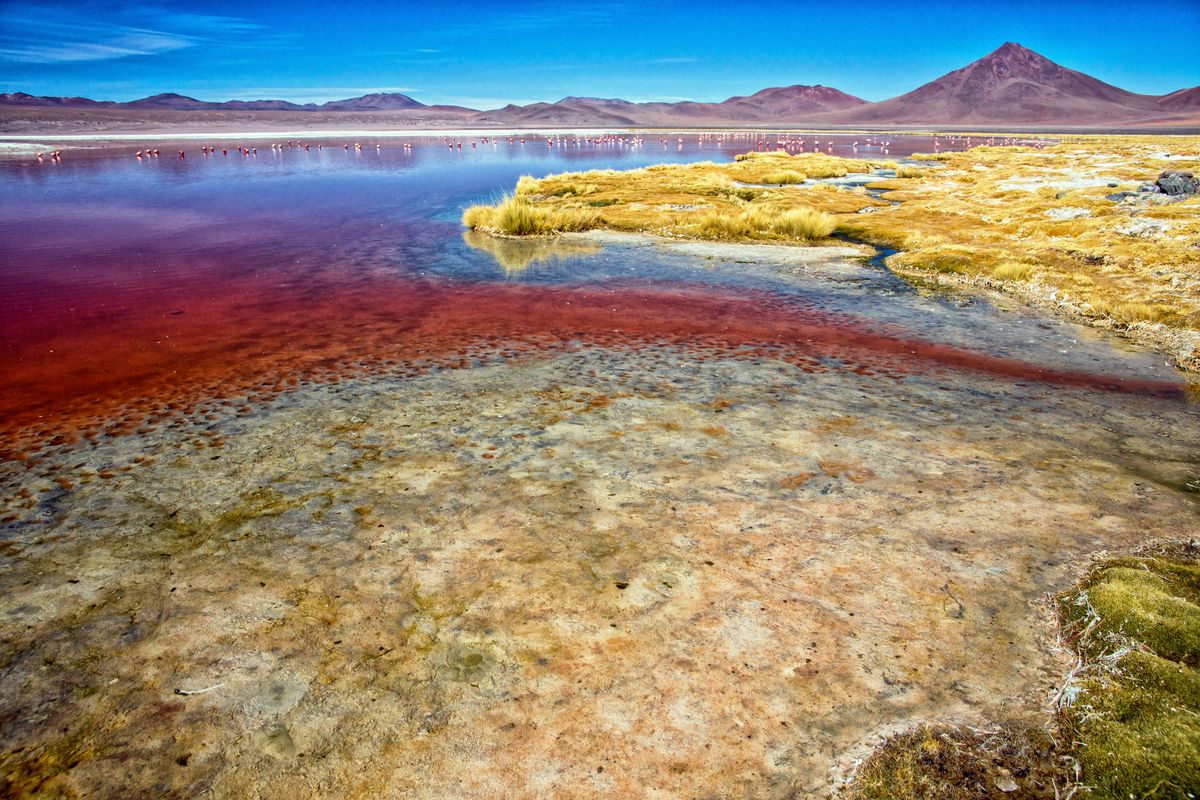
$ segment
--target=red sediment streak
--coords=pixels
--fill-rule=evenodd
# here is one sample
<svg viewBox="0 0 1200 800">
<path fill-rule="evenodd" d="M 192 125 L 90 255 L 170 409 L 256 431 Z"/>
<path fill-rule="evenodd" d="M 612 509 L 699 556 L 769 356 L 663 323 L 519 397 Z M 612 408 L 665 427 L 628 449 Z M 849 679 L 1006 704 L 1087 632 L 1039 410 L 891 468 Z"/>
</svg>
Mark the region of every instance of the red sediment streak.
<svg viewBox="0 0 1200 800">
<path fill-rule="evenodd" d="M 65 444 L 85 435 L 130 433 L 190 413 L 206 401 L 222 401 L 245 414 L 251 406 L 308 381 L 334 381 L 351 374 L 411 374 L 415 363 L 467 366 L 471 356 L 523 357 L 579 345 L 623 347 L 660 343 L 687 348 L 698 356 L 775 357 L 812 371 L 825 370 L 834 358 L 858 373 L 906 374 L 942 368 L 1070 387 L 1162 396 L 1181 395 L 1180 384 L 1123 379 L 1042 368 L 1031 363 L 873 331 L 862 321 L 824 313 L 772 294 L 725 291 L 687 285 L 585 287 L 438 281 L 395 274 L 347 283 L 332 279 L 281 285 L 278 271 L 228 282 L 213 281 L 179 301 L 172 292 L 142 294 L 140 303 L 100 306 L 110 298 L 82 291 L 33 293 L 58 307 L 83 309 L 67 322 L 53 316 L 43 299 L 0 321 L 0 336 L 6 368 L 0 379 L 0 457 L 21 457 L 47 444 Z"/>
</svg>

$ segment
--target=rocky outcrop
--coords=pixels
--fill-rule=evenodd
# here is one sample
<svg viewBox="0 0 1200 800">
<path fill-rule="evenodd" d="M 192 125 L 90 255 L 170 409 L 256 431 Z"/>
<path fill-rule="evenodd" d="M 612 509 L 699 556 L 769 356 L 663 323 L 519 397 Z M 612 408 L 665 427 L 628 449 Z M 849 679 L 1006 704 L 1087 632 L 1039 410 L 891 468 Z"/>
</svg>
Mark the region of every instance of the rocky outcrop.
<svg viewBox="0 0 1200 800">
<path fill-rule="evenodd" d="M 1156 184 L 1161 192 L 1170 196 L 1188 196 L 1200 193 L 1200 183 L 1191 172 L 1177 171 L 1165 171 L 1159 177 Z"/>
</svg>

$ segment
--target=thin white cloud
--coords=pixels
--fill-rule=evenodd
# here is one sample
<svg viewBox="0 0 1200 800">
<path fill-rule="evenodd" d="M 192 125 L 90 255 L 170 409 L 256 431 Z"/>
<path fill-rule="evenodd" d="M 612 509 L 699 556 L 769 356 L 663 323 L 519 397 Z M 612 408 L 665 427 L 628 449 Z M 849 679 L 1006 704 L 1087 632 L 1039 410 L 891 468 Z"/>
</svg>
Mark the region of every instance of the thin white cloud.
<svg viewBox="0 0 1200 800">
<path fill-rule="evenodd" d="M 268 26 L 246 19 L 237 17 L 189 13 L 169 12 L 160 16 L 162 23 L 180 27 L 182 29 L 200 32 L 222 33 L 227 32 L 250 32 L 266 30 Z"/>
<path fill-rule="evenodd" d="M 267 31 L 266 27 L 250 20 L 236 17 L 171 12 L 153 8 L 128 8 L 117 18 L 102 7 L 82 4 L 60 9 L 51 4 L 0 3 L 0 62 L 32 64 L 51 64 L 108 60 L 140 56 L 151 56 L 203 45 L 240 43 L 243 39 Z"/>
<path fill-rule="evenodd" d="M 433 48 L 399 49 L 363 49 L 355 51 L 358 57 L 386 57 L 393 63 L 406 63 L 428 65 L 451 62 L 457 60 L 450 56 L 447 50 Z"/>
<path fill-rule="evenodd" d="M 56 44 L 52 43 L 5 44 L 0 46 L 0 59 L 21 63 L 59 63 L 93 61 L 163 53 L 194 46 L 195 42 L 191 37 L 154 31 L 130 30 L 119 35 L 111 36 L 100 42 L 70 41 Z"/>
</svg>

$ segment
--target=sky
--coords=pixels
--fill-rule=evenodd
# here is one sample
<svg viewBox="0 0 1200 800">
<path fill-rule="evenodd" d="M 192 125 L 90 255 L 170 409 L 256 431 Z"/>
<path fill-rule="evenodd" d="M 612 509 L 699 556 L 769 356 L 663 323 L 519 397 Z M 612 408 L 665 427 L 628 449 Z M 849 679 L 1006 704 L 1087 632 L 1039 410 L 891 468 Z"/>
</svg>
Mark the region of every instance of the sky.
<svg viewBox="0 0 1200 800">
<path fill-rule="evenodd" d="M 309 2 L 286 0 L 131 3 L 0 0 L 0 90 L 124 101 L 171 90 L 206 100 L 271 98 L 320 102 L 382 91 L 403 92 L 423 102 L 491 108 L 511 102 L 553 101 L 568 95 L 614 97 L 638 101 L 719 100 L 773 86 L 823 83 L 874 102 L 900 94 L 987 54 L 1007 41 L 1016 41 L 1057 62 L 1132 91 L 1157 95 L 1200 84 L 1200 61 L 1183 55 L 1200 36 L 1200 0 L 973 0 L 905 2 L 790 0 L 775 2 L 545 0 L 424 2 Z"/>
</svg>

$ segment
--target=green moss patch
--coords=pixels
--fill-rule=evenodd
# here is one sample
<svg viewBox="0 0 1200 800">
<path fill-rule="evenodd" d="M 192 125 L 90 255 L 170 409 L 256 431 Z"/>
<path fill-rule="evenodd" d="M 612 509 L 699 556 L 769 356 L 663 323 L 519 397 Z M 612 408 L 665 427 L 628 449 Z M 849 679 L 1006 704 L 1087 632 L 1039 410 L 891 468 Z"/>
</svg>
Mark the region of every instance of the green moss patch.
<svg viewBox="0 0 1200 800">
<path fill-rule="evenodd" d="M 1099 566 L 1076 590 L 1058 598 L 1066 636 L 1083 658 L 1084 669 L 1066 691 L 1071 704 L 1064 714 L 1064 726 L 1077 743 L 1075 755 L 1081 766 L 1081 781 L 1092 788 L 1094 798 L 1192 798 L 1200 795 L 1200 649 L 1200 569 L 1194 552 L 1182 550 L 1148 557 L 1121 559 Z"/>
</svg>

